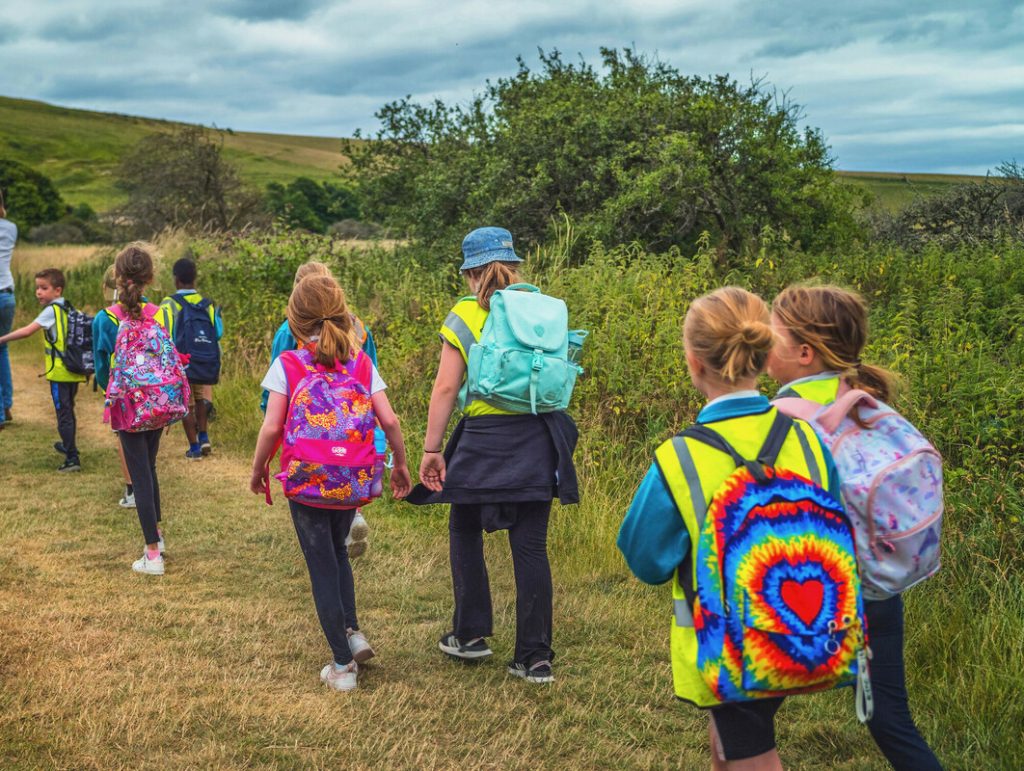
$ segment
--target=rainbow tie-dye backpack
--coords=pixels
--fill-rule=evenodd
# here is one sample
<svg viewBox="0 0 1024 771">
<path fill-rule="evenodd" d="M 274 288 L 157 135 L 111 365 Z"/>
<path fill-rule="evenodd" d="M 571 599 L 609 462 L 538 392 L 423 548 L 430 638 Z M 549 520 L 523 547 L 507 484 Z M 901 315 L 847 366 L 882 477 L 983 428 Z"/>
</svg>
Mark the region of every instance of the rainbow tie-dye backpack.
<svg viewBox="0 0 1024 771">
<path fill-rule="evenodd" d="M 281 354 L 281 359 L 288 383 L 289 403 L 282 443 L 281 472 L 275 476 L 283 483 L 285 497 L 309 506 L 324 508 L 357 508 L 382 495 L 383 460 L 377 455 L 374 438 L 376 421 L 371 399 L 372 362 L 361 350 L 354 359 L 331 370 L 316 362 L 310 350 L 301 348 Z"/>
<path fill-rule="evenodd" d="M 779 412 L 756 459 L 743 459 L 721 435 L 704 425 L 696 425 L 682 433 L 731 456 L 737 468 L 715 492 L 703 520 L 695 550 L 697 587 L 689 571 L 681 570 L 684 591 L 691 602 L 698 645 L 697 666 L 710 690 L 722 703 L 746 701 L 858 684 L 857 715 L 863 720 L 870 719 L 871 701 L 867 672 L 866 630 L 853 531 L 840 502 L 818 484 L 774 465 L 794 421 Z"/>
</svg>

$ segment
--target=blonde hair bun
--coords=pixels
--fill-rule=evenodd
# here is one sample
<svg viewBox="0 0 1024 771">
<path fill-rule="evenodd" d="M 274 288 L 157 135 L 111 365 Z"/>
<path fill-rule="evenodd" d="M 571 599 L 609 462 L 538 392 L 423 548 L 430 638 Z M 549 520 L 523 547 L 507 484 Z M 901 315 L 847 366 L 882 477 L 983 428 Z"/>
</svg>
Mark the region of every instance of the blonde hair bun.
<svg viewBox="0 0 1024 771">
<path fill-rule="evenodd" d="M 760 297 L 740 287 L 728 286 L 696 299 L 689 308 L 684 324 L 684 338 L 687 348 L 725 382 L 732 383 L 758 375 L 764 370 L 774 339 L 767 305 Z"/>
</svg>

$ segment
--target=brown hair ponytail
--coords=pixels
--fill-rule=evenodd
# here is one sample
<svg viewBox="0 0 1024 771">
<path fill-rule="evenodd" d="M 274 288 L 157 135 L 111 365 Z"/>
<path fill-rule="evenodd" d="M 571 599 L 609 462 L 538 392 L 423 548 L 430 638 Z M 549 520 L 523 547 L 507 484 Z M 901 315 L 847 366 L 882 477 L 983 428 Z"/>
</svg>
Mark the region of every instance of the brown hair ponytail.
<svg viewBox="0 0 1024 771">
<path fill-rule="evenodd" d="M 153 260 L 146 244 L 139 242 L 134 242 L 127 245 L 117 256 L 115 262 L 115 279 L 118 291 L 119 301 L 130 318 L 140 319 L 142 314 L 142 299 L 145 287 L 153 281 L 154 271 Z"/>
<path fill-rule="evenodd" d="M 297 340 L 308 341 L 319 335 L 316 345 L 315 360 L 326 367 L 334 367 L 336 361 L 344 363 L 353 357 L 358 349 L 353 318 L 347 306 L 343 290 L 330 275 L 311 275 L 300 280 L 294 288 L 289 301 L 287 313 L 289 327 Z"/>
<path fill-rule="evenodd" d="M 760 297 L 740 287 L 728 286 L 692 301 L 684 322 L 684 338 L 687 349 L 726 383 L 735 383 L 739 380 L 756 376 L 764 370 L 774 339 L 767 305 Z"/>
<path fill-rule="evenodd" d="M 837 286 L 791 286 L 782 291 L 773 302 L 772 311 L 797 342 L 808 345 L 818 354 L 826 368 L 840 373 L 851 387 L 861 389 L 883 401 L 889 402 L 895 391 L 896 380 L 892 373 L 881 367 L 861 362 L 861 354 L 866 342 L 869 329 L 867 307 L 862 297 L 856 292 L 838 287 Z"/>
<path fill-rule="evenodd" d="M 477 303 L 485 310 L 490 310 L 490 300 L 495 291 L 502 290 L 513 284 L 520 282 L 520 277 L 515 263 L 493 261 L 481 267 L 466 271 L 465 275 L 475 282 Z"/>
</svg>

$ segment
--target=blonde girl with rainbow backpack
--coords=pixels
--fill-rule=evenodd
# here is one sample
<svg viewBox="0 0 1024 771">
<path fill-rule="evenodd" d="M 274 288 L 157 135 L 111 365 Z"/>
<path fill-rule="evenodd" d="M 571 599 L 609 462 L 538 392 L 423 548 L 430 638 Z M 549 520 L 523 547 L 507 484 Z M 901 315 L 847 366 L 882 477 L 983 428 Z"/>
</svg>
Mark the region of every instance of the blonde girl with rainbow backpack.
<svg viewBox="0 0 1024 771">
<path fill-rule="evenodd" d="M 261 385 L 270 393 L 264 421 L 254 453 L 250 489 L 270 501 L 269 463 L 281 446 L 281 472 L 275 477 L 282 482 L 297 535 L 308 568 L 316 611 L 334 659 L 320 671 L 321 682 L 336 692 L 356 689 L 359 664 L 376 655 L 359 626 L 356 614 L 355 591 L 346 541 L 357 509 L 381 495 L 383 466 L 374 444 L 374 431 L 379 424 L 392 448 L 395 462 L 389 479 L 394 498 L 405 498 L 411 486 L 403 437 L 398 420 L 385 393 L 386 385 L 367 355 L 359 347 L 353 320 L 342 289 L 331 276 L 313 275 L 302 279 L 293 289 L 287 309 L 287 321 L 299 348 L 282 353 L 273 363 Z"/>
<path fill-rule="evenodd" d="M 865 587 L 865 610 L 871 638 L 871 685 L 875 713 L 867 725 L 880 750 L 897 770 L 931 771 L 942 767 L 917 728 L 910 713 L 905 680 L 903 590 L 933 574 L 939 567 L 939 531 L 943 511 L 941 457 L 916 428 L 886 404 L 893 394 L 894 378 L 883 368 L 861 361 L 868 334 L 868 312 L 859 294 L 834 286 L 791 286 L 779 294 L 772 304 L 771 322 L 777 341 L 768 360 L 768 374 L 783 385 L 774 403 L 787 414 L 804 416 L 834 452 L 846 506 L 857 533 L 860 570 Z"/>
<path fill-rule="evenodd" d="M 780 769 L 781 763 L 775 744 L 775 715 L 785 696 L 863 682 L 866 655 L 862 611 L 852 530 L 837 499 L 839 484 L 830 455 L 807 424 L 780 414 L 756 388 L 774 340 L 765 301 L 740 287 L 726 287 L 694 300 L 685 317 L 683 342 L 691 381 L 707 400 L 692 426 L 660 445 L 619 529 L 618 544 L 632 573 L 647 584 L 673 583 L 673 601 L 664 613 L 671 626 L 671 658 L 676 697 L 710 711 L 709 731 L 713 769 Z"/>
</svg>

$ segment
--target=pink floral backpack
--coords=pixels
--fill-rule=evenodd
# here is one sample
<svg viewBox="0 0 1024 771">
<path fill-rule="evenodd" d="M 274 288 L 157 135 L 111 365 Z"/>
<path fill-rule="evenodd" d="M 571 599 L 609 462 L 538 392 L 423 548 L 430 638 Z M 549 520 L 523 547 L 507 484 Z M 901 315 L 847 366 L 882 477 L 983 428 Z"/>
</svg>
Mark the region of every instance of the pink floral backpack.
<svg viewBox="0 0 1024 771">
<path fill-rule="evenodd" d="M 119 322 L 107 395 L 109 406 L 111 427 L 117 431 L 138 432 L 162 428 L 180 420 L 188 413 L 190 389 L 180 356 L 164 330 L 154 318 L 160 309 L 150 303 L 144 305 L 140 320 L 128 316 L 120 304 L 116 304 L 107 309 Z"/>
<path fill-rule="evenodd" d="M 880 600 L 894 596 L 934 574 L 940 568 L 940 539 L 943 514 L 942 460 L 940 454 L 912 424 L 892 408 L 861 390 L 852 390 L 842 382 L 836 400 L 827 406 L 797 397 L 778 398 L 772 403 L 784 414 L 806 420 L 832 452 L 840 478 L 842 498 L 856 535 L 858 558 L 865 599 Z M 863 426 L 850 416 L 855 406 Z"/>
<path fill-rule="evenodd" d="M 305 505 L 322 508 L 354 508 L 362 506 L 381 495 L 383 466 L 375 448 L 374 435 L 377 422 L 371 402 L 372 362 L 362 350 L 351 360 L 332 369 L 317 363 L 309 350 L 302 348 L 280 355 L 288 385 L 289 401 L 282 442 L 281 472 L 275 476 L 283 483 L 285 497 Z"/>
</svg>

